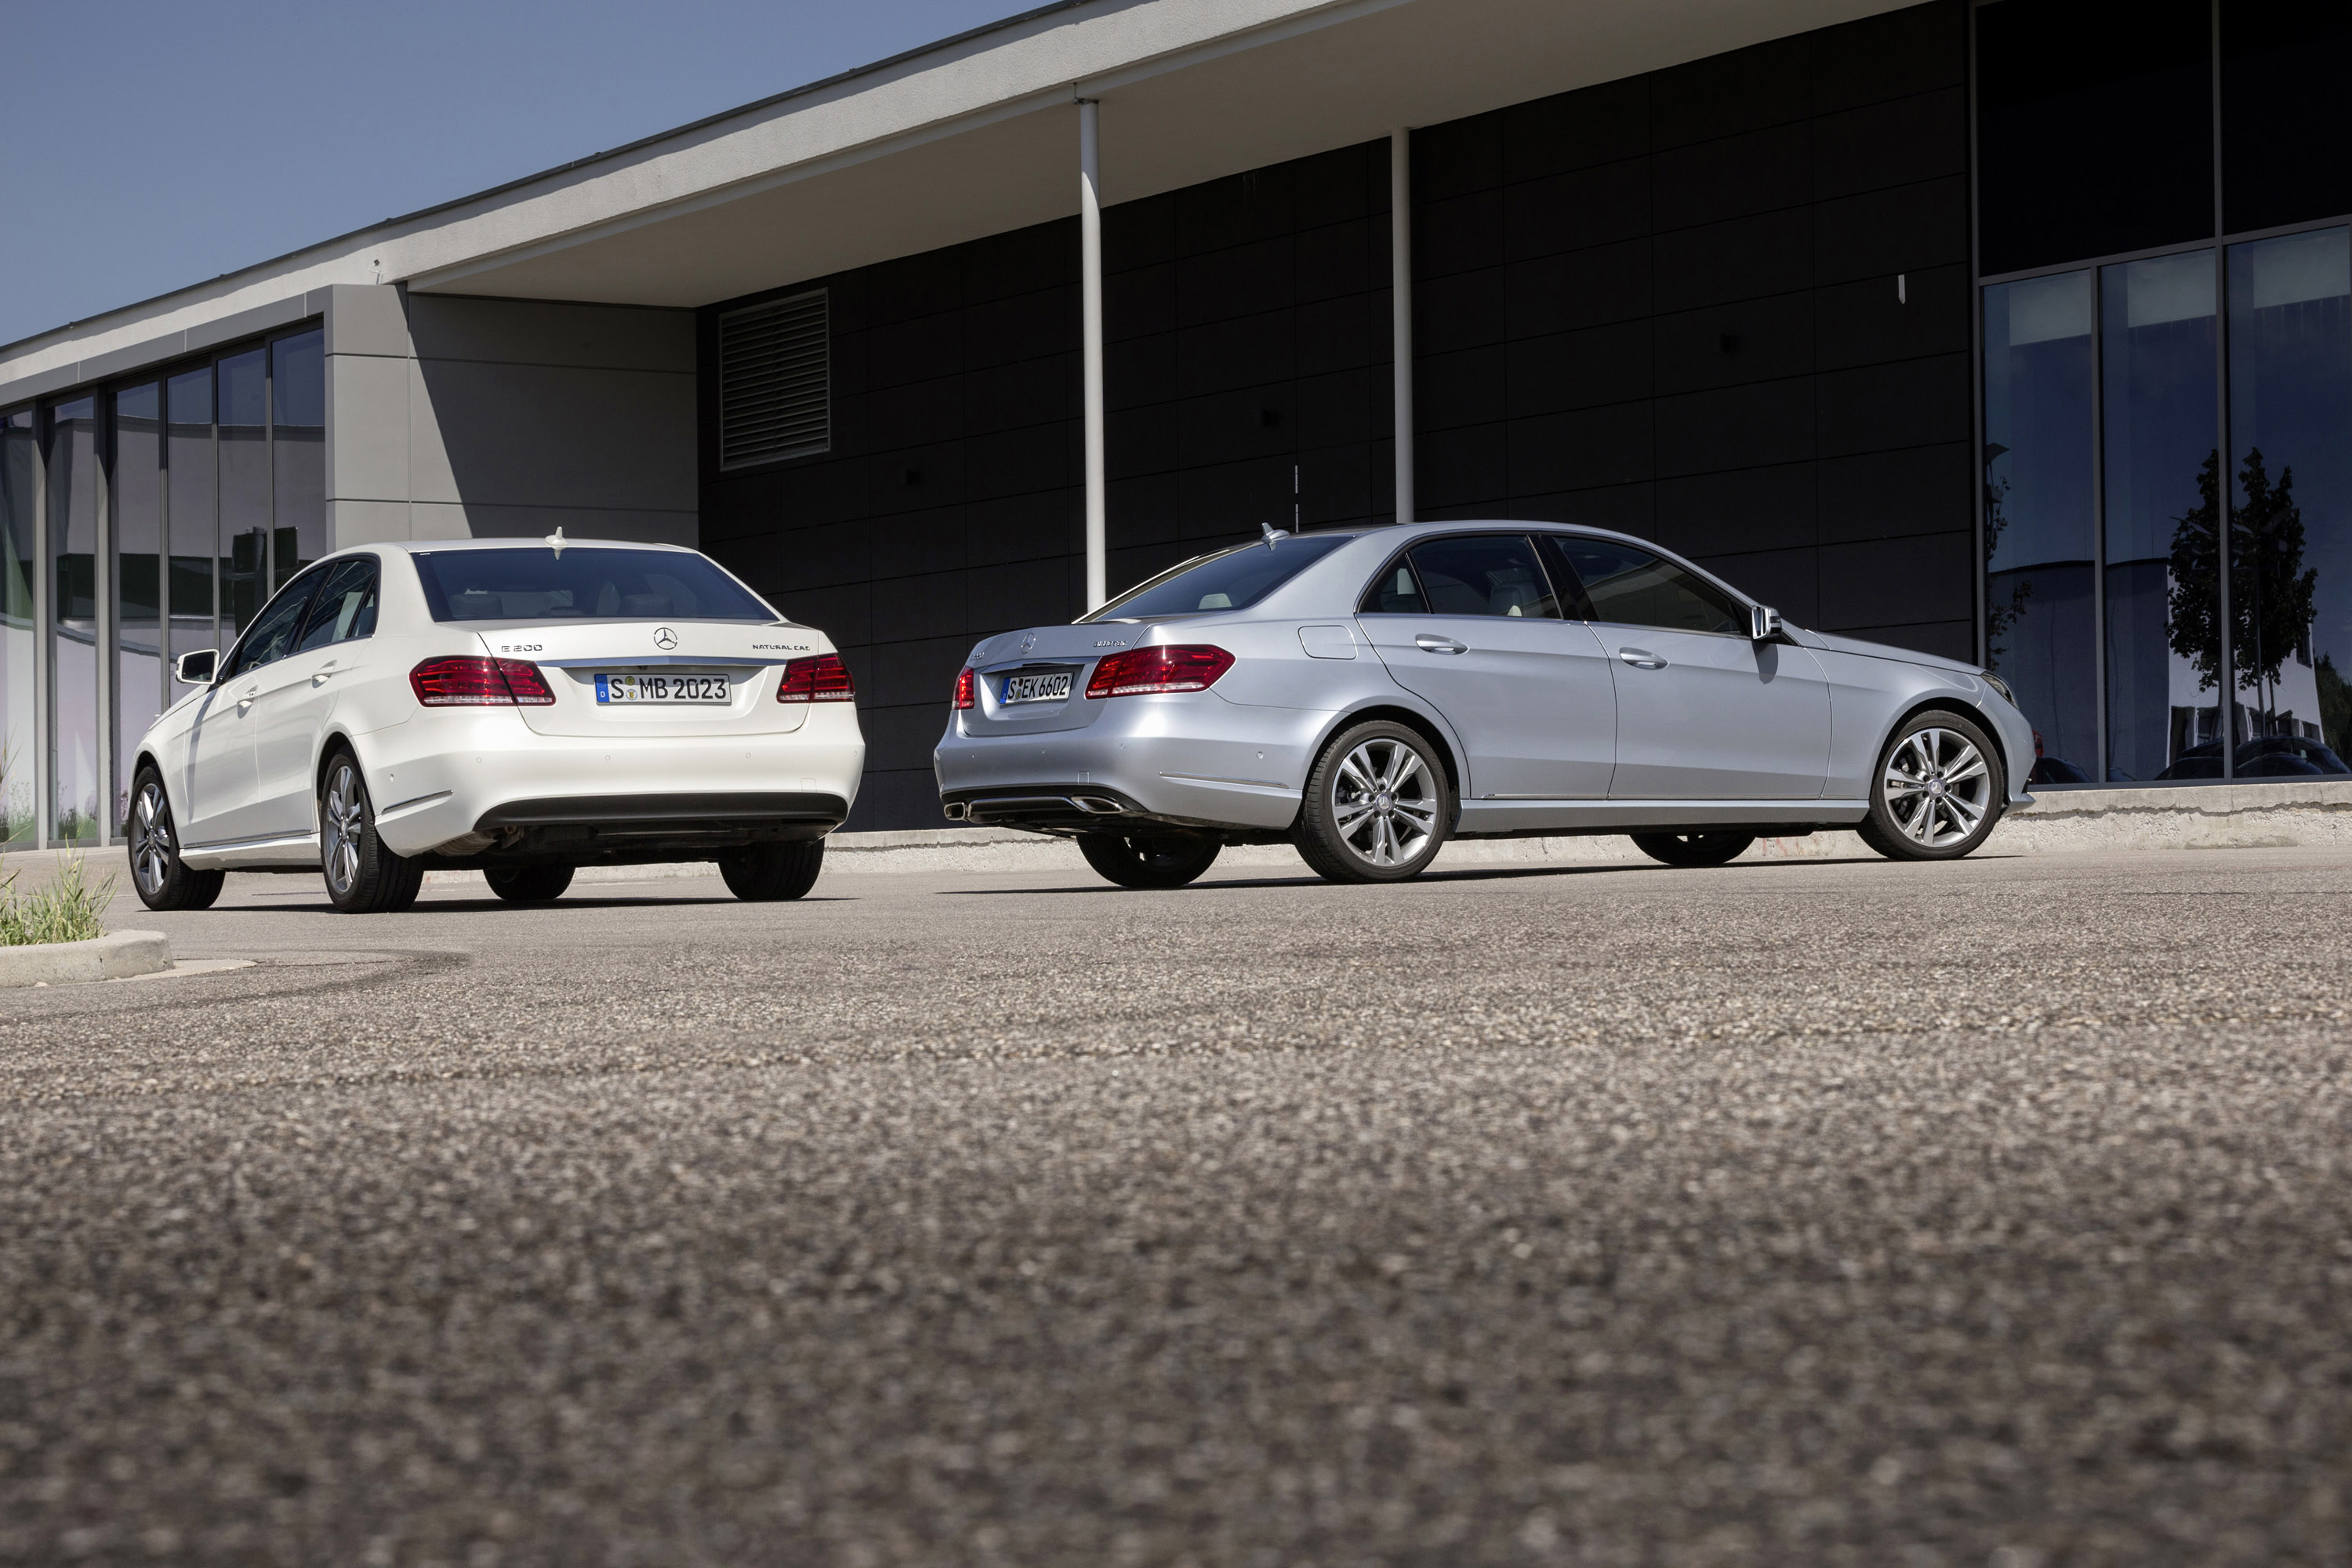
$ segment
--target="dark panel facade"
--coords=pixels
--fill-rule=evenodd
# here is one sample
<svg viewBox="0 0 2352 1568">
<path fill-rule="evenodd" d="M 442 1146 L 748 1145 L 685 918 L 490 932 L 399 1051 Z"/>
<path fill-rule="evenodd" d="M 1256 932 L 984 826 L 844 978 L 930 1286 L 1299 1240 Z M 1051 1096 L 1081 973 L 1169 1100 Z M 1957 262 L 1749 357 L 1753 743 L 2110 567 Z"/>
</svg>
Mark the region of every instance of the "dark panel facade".
<svg viewBox="0 0 2352 1568">
<path fill-rule="evenodd" d="M 1940 2 L 1416 132 L 1414 147 L 1418 502 L 1424 518 L 1517 517 L 1587 522 L 1645 535 L 1696 558 L 1805 625 L 1958 658 L 1972 657 L 1971 395 L 1966 10 Z"/>
<path fill-rule="evenodd" d="M 1076 221 L 1069 219 L 815 280 L 831 291 L 835 406 L 831 451 L 750 469 L 720 470 L 715 434 L 716 320 L 734 300 L 703 312 L 701 543 L 793 616 L 834 636 L 856 678 L 869 765 L 851 829 L 940 826 L 930 759 L 961 659 L 978 638 L 1024 625 L 1069 621 L 1084 608 L 1084 505 Z M 1114 590 L 1217 544 L 1254 536 L 1263 521 L 1287 528 L 1388 520 L 1391 506 L 1387 146 L 1373 142 L 1111 208 L 1104 215 L 1110 576 Z"/>
<path fill-rule="evenodd" d="M 1967 658 L 1973 616 L 1965 12 L 1940 3 L 1415 132 L 1418 500 L 1422 516 L 1572 519 L 1626 530 L 1692 554 L 1806 624 Z M 835 403 L 830 452 L 722 472 L 715 443 L 716 318 L 733 300 L 703 313 L 703 548 L 841 645 L 857 679 L 870 767 L 851 828 L 938 826 L 929 759 L 960 659 L 979 637 L 1079 613 L 1084 573 L 1076 221 L 1045 225 L 776 290 L 831 289 Z M 1311 527 L 1392 521 L 1388 145 L 1380 141 L 1110 208 L 1104 214 L 1110 577 L 1114 589 L 1270 522 Z"/>
</svg>

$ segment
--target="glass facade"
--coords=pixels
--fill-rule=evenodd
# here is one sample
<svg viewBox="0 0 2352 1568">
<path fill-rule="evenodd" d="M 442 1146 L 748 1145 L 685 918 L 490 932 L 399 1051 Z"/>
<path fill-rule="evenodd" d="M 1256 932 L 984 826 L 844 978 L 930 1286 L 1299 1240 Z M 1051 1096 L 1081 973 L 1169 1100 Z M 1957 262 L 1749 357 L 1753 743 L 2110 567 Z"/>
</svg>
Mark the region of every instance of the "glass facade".
<svg viewBox="0 0 2352 1568">
<path fill-rule="evenodd" d="M 322 332 L 314 326 L 99 389 L 0 413 L 0 787 L 7 844 L 96 844 L 120 837 L 137 740 L 176 693 L 170 665 L 181 654 L 230 644 L 272 591 L 328 550 L 324 493 L 324 369 Z"/>
<path fill-rule="evenodd" d="M 2345 773 L 2352 694 L 2342 671 L 2352 656 L 2352 125 L 2335 106 L 2328 62 L 2352 65 L 2352 10 L 2291 1 L 1993 0 L 1976 8 L 1983 450 L 1984 657 L 2015 689 L 2040 742 L 2035 784 L 2158 783 Z M 2326 79 L 2320 95 L 2283 89 Z"/>
</svg>

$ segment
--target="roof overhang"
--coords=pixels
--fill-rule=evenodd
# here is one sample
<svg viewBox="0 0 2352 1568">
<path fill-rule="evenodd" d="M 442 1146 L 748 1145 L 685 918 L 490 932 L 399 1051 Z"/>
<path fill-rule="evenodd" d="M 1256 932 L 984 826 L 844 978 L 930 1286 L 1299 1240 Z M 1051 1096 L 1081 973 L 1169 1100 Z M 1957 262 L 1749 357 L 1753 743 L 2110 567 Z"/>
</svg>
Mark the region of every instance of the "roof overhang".
<svg viewBox="0 0 2352 1568">
<path fill-rule="evenodd" d="M 1074 214 L 1077 208 L 1076 99 L 1100 100 L 1104 200 L 1123 202 L 1386 135 L 1396 126 L 1433 124 L 1899 7 L 1908 0 L 1095 0 L 1056 6 L 532 179 L 389 223 L 0 351 L 0 399 L 18 384 L 331 285 L 405 281 L 412 290 L 669 307 L 698 306 Z"/>
</svg>

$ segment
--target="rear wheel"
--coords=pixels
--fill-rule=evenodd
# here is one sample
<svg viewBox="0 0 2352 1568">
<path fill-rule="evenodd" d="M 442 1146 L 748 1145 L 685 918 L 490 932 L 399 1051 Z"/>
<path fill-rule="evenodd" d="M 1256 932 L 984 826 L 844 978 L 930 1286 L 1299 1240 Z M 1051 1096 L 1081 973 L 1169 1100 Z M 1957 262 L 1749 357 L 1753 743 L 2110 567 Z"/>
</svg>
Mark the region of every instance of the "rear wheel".
<svg viewBox="0 0 2352 1568">
<path fill-rule="evenodd" d="M 574 868 L 568 866 L 492 867 L 483 873 L 491 890 L 503 900 L 519 903 L 545 903 L 560 898 L 573 879 Z"/>
<path fill-rule="evenodd" d="M 1978 724 L 1951 711 L 1929 711 L 1914 716 L 1898 728 L 1882 753 L 1872 792 L 1870 813 L 1855 829 L 1868 847 L 1889 858 L 1921 860 L 1958 858 L 1981 846 L 1999 821 L 2006 801 L 2000 749 Z"/>
<path fill-rule="evenodd" d="M 821 870 L 825 842 L 819 839 L 802 842 L 758 846 L 720 854 L 718 864 L 728 888 L 740 900 L 748 901 L 777 901 L 801 899 L 813 888 Z"/>
<path fill-rule="evenodd" d="M 1397 881 L 1420 874 L 1439 853 L 1452 820 L 1452 800 L 1441 759 L 1427 738 L 1401 724 L 1377 720 L 1349 729 L 1331 741 L 1309 774 L 1295 842 L 1307 864 L 1327 880 L 1353 882 Z"/>
<path fill-rule="evenodd" d="M 376 832 L 370 796 L 355 759 L 348 752 L 336 754 L 330 762 L 320 792 L 319 814 L 322 871 L 331 900 L 339 911 L 356 914 L 399 911 L 413 907 L 421 888 L 423 868 L 419 861 L 402 857 L 384 847 Z"/>
<path fill-rule="evenodd" d="M 1737 858 L 1755 842 L 1754 835 L 1735 833 L 1632 834 L 1633 843 L 1647 857 L 1669 866 L 1684 868 L 1721 866 Z"/>
<path fill-rule="evenodd" d="M 151 764 L 142 767 L 134 783 L 128 843 L 135 891 L 149 909 L 165 911 L 197 910 L 211 907 L 223 889 L 225 872 L 201 871 L 188 868 L 180 858 L 179 845 L 166 792 L 158 771 Z"/>
<path fill-rule="evenodd" d="M 1175 832 L 1151 835 L 1127 835 L 1113 833 L 1087 833 L 1077 835 L 1077 844 L 1089 865 L 1107 879 L 1121 887 L 1142 889 L 1178 888 L 1196 880 L 1214 862 L 1222 848 L 1221 838 L 1209 833 Z"/>
</svg>

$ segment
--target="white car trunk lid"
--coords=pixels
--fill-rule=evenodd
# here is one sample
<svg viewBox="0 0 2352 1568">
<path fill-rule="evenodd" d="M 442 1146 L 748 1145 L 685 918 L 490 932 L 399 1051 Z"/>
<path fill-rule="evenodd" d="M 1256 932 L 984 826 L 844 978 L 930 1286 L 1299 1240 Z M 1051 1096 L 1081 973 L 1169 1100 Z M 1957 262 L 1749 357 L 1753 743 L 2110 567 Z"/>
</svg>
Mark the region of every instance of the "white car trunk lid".
<svg viewBox="0 0 2352 1568">
<path fill-rule="evenodd" d="M 804 723 L 811 704 L 776 700 L 782 667 L 789 661 L 835 651 L 824 635 L 799 626 L 687 621 L 565 620 L 547 622 L 504 622 L 471 626 L 493 658 L 526 660 L 538 666 L 556 698 L 552 705 L 523 706 L 520 713 L 533 731 L 549 736 L 709 737 L 789 732 Z M 727 681 L 725 700 L 710 700 L 719 679 Z"/>
</svg>

